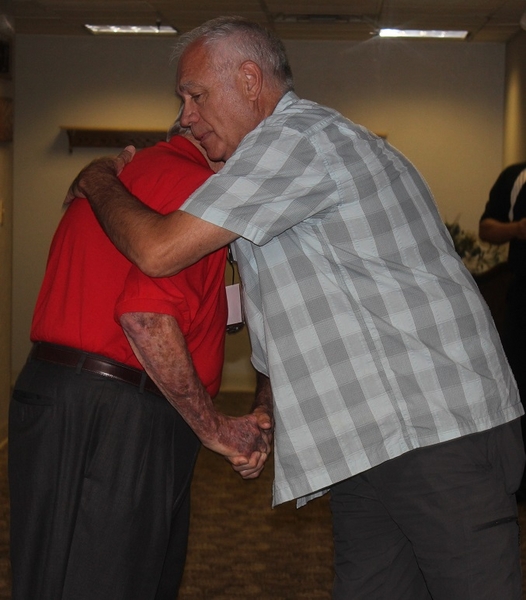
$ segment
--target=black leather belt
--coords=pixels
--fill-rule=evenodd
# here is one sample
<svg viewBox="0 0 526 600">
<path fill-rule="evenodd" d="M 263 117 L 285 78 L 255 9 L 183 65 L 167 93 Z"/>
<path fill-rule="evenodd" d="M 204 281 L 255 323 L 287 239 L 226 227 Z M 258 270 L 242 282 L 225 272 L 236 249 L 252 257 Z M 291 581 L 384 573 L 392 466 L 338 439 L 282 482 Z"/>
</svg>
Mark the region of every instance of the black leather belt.
<svg viewBox="0 0 526 600">
<path fill-rule="evenodd" d="M 33 345 L 30 358 L 70 367 L 77 369 L 79 373 L 83 371 L 103 376 L 130 384 L 163 397 L 162 393 L 153 381 L 145 372 L 101 356 L 88 353 L 72 348 L 43 342 L 38 342 Z"/>
</svg>

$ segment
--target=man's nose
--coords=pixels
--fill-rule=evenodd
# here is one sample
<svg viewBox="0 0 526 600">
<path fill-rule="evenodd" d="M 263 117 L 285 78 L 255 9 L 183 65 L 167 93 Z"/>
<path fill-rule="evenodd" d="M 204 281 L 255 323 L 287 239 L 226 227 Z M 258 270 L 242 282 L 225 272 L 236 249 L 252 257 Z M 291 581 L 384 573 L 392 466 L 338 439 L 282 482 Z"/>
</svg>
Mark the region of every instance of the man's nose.
<svg viewBox="0 0 526 600">
<path fill-rule="evenodd" d="M 184 103 L 182 112 L 180 120 L 183 127 L 190 127 L 192 123 L 196 123 L 197 117 L 196 111 L 195 111 L 186 103 Z"/>
</svg>

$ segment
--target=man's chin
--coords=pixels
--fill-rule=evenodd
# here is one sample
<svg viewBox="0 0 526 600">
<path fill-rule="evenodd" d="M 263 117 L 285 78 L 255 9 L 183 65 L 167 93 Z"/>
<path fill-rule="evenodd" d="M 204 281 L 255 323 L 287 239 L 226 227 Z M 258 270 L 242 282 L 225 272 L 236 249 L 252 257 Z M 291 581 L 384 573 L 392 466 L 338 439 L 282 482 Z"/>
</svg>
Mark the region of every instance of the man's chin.
<svg viewBox="0 0 526 600">
<path fill-rule="evenodd" d="M 211 152 L 205 149 L 207 156 L 209 160 L 215 163 L 224 162 L 226 159 L 222 156 L 225 156 L 221 153 L 217 153 Z"/>
<path fill-rule="evenodd" d="M 205 143 L 201 142 L 201 145 L 205 151 L 209 159 L 214 162 L 221 162 L 225 160 L 224 153 L 225 152 L 211 144 L 207 144 L 205 140 Z"/>
</svg>

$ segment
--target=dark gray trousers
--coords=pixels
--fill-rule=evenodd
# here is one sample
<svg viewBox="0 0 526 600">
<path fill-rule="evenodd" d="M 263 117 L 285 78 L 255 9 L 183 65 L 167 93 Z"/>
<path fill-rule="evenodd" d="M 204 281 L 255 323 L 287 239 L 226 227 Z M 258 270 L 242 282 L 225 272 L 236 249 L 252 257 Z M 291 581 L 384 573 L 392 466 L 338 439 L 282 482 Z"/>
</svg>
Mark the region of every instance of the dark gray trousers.
<svg viewBox="0 0 526 600">
<path fill-rule="evenodd" d="M 335 547 L 335 569 L 334 600 L 522 600 L 517 507 L 514 494 L 519 485 L 524 466 L 524 454 L 519 419 L 494 429 L 410 452 L 333 486 L 331 492 Z"/>
</svg>

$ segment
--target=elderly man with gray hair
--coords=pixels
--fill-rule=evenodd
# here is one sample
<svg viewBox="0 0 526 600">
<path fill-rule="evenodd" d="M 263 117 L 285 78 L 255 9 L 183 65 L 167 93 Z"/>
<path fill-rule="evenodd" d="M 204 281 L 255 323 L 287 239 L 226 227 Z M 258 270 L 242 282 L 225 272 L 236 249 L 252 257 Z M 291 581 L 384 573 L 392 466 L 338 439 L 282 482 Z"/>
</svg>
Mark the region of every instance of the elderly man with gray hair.
<svg viewBox="0 0 526 600">
<path fill-rule="evenodd" d="M 109 236 L 131 260 L 150 275 L 170 275 L 228 243 L 233 244 L 242 280 L 254 367 L 270 379 L 274 401 L 275 439 L 274 505 L 295 499 L 299 506 L 326 492 L 330 492 L 335 544 L 334 600 L 488 600 L 521 598 L 517 508 L 514 496 L 524 465 L 519 418 L 523 413 L 516 387 L 488 308 L 456 252 L 426 183 L 411 162 L 390 144 L 331 109 L 298 97 L 293 91 L 291 70 L 281 41 L 260 26 L 236 17 L 211 20 L 180 39 L 176 90 L 183 103 L 182 124 L 189 127 L 210 158 L 227 163 L 171 215 L 159 216 L 140 205 L 119 183 L 114 173 L 134 155 L 128 148 L 115 159 L 100 159 L 81 171 L 68 195 L 86 195 Z M 161 366 L 152 376 L 162 385 L 166 376 Z"/>
</svg>

